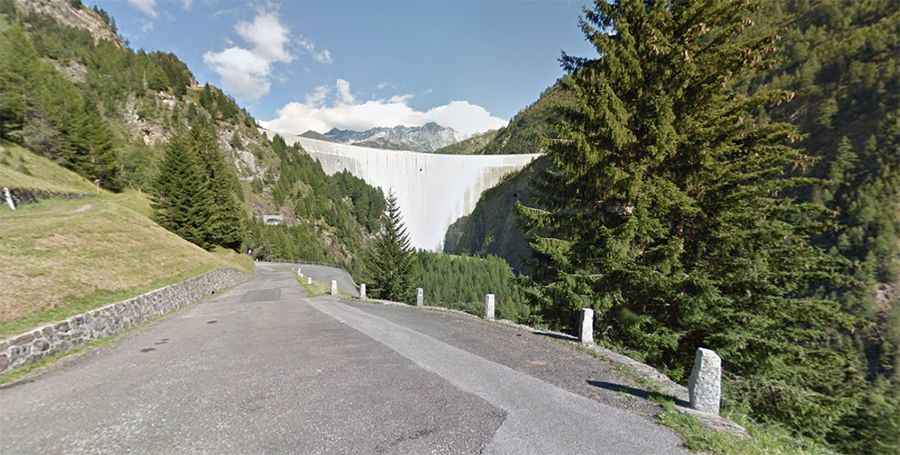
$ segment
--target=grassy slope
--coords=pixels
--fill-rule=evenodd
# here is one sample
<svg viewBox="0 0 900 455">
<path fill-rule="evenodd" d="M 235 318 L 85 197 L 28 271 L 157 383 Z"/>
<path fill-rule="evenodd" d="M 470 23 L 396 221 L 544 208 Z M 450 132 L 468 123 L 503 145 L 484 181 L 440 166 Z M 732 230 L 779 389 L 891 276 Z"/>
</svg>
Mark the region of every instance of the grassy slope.
<svg viewBox="0 0 900 455">
<path fill-rule="evenodd" d="M 249 259 L 232 252 L 207 252 L 167 231 L 149 219 L 149 204 L 145 195 L 137 191 L 119 194 L 104 194 L 73 201 L 52 200 L 22 207 L 14 213 L 4 206 L 0 210 L 0 263 L 4 264 L 0 274 L 0 332 L 0 336 L 14 334 L 39 324 L 59 319 L 148 291 L 223 266 L 228 266 L 251 270 L 253 266 Z M 0 186 L 23 182 L 34 188 L 73 191 L 94 187 L 90 183 L 61 168 L 22 149 L 16 149 L 15 154 L 24 156 L 34 181 L 25 181 L 13 167 L 0 163 Z"/>
<path fill-rule="evenodd" d="M 0 186 L 35 189 L 49 191 L 79 193 L 88 192 L 92 193 L 96 191 L 95 186 L 90 182 L 73 172 L 59 166 L 47 159 L 34 154 L 16 145 L 0 141 Z"/>
</svg>

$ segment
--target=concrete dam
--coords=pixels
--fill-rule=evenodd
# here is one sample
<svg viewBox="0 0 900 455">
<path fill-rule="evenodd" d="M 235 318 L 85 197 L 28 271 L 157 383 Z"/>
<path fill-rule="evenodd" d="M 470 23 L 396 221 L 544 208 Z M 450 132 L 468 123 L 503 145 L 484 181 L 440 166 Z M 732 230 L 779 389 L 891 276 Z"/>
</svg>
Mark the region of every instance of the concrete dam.
<svg viewBox="0 0 900 455">
<path fill-rule="evenodd" d="M 334 143 L 296 136 L 284 138 L 290 143 L 297 142 L 314 158 L 320 161 L 324 171 L 330 175 L 345 170 L 373 186 L 380 187 L 386 194 L 392 190 L 397 199 L 413 248 L 437 251 L 442 250 L 444 236 L 449 226 L 460 217 L 470 214 L 474 209 L 482 193 L 499 183 L 502 178 L 521 169 L 535 159 L 540 154 L 500 155 L 450 155 L 379 149 Z"/>
</svg>

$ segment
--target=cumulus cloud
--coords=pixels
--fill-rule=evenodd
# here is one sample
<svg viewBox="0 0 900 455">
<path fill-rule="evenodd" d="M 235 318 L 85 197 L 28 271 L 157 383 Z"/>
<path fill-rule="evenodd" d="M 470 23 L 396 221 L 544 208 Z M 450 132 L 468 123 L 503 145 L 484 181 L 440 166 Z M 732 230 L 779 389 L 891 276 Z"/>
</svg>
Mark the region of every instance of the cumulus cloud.
<svg viewBox="0 0 900 455">
<path fill-rule="evenodd" d="M 218 52 L 209 51 L 204 54 L 204 62 L 220 76 L 224 88 L 240 99 L 246 101 L 256 101 L 270 92 L 272 77 L 272 66 L 276 63 L 291 63 L 295 58 L 294 49 L 306 50 L 318 63 L 332 63 L 332 53 L 327 49 L 320 49 L 309 39 L 301 35 L 293 35 L 290 29 L 282 23 L 276 11 L 260 9 L 252 21 L 240 21 L 235 26 L 235 31 L 244 43 L 243 45 L 235 44 L 228 41 L 228 48 Z"/>
<path fill-rule="evenodd" d="M 155 18 L 158 14 L 156 7 L 156 0 L 128 0 L 128 3 L 134 7 L 147 16 Z"/>
<path fill-rule="evenodd" d="M 220 76 L 224 88 L 239 98 L 246 101 L 255 101 L 268 94 L 271 86 L 272 65 L 277 62 L 290 63 L 294 58 L 289 46 L 291 35 L 290 30 L 283 25 L 275 12 L 259 10 L 252 22 L 242 21 L 235 25 L 236 32 L 249 48 L 234 44 L 220 52 L 209 51 L 204 54 L 204 62 Z"/>
<path fill-rule="evenodd" d="M 507 121 L 492 115 L 484 108 L 466 101 L 455 101 L 420 112 L 408 105 L 411 95 L 400 95 L 385 99 L 356 102 L 356 97 L 352 94 L 349 82 L 340 79 L 335 82 L 333 99 L 330 104 L 326 102 L 331 93 L 331 88 L 323 86 L 317 87 L 307 94 L 304 102 L 291 102 L 280 109 L 276 118 L 261 123 L 264 128 L 283 134 L 299 134 L 311 130 L 323 133 L 333 128 L 363 130 L 375 127 L 391 127 L 399 125 L 418 126 L 431 122 L 452 128 L 466 136 L 505 126 Z"/>
</svg>

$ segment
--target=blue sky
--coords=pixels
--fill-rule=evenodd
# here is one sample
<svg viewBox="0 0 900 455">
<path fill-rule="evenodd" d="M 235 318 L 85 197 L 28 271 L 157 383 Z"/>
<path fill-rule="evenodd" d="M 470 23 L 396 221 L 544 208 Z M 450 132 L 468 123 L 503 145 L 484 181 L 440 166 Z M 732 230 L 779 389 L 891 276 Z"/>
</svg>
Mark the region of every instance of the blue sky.
<svg viewBox="0 0 900 455">
<path fill-rule="evenodd" d="M 111 13 L 133 48 L 172 51 L 188 64 L 200 82 L 211 81 L 236 98 L 267 126 L 286 133 L 315 129 L 321 131 L 335 127 L 361 129 L 374 126 L 414 125 L 433 120 L 469 134 L 502 125 L 562 74 L 557 61 L 561 50 L 580 55 L 592 55 L 576 25 L 584 0 L 462 0 L 406 1 L 392 0 L 350 1 L 238 2 L 222 0 L 103 0 L 94 2 Z"/>
</svg>

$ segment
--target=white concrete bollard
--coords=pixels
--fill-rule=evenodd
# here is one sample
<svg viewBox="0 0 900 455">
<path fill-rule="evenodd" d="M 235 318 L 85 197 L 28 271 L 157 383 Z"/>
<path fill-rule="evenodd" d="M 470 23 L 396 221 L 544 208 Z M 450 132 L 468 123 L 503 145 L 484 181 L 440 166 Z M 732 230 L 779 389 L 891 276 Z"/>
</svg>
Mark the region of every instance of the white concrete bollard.
<svg viewBox="0 0 900 455">
<path fill-rule="evenodd" d="M 299 277 L 303 277 L 303 275 L 302 271 L 300 267 L 298 267 L 297 272 L 297 276 Z"/>
<path fill-rule="evenodd" d="M 5 200 L 7 204 L 10 208 L 11 210 L 15 211 L 16 209 L 15 203 L 13 199 L 10 191 L 7 187 L 3 187 L 3 191 Z"/>
<path fill-rule="evenodd" d="M 331 288 L 330 292 L 332 296 L 334 296 L 338 294 L 337 280 L 331 280 Z"/>
<path fill-rule="evenodd" d="M 484 313 L 484 319 L 489 320 L 495 320 L 495 294 L 485 294 Z"/>
<path fill-rule="evenodd" d="M 583 344 L 593 344 L 594 342 L 593 332 L 594 326 L 594 310 L 585 307 L 581 312 L 581 318 L 580 339 Z"/>
<path fill-rule="evenodd" d="M 360 299 L 363 300 L 367 300 L 366 289 L 366 283 L 365 285 L 364 283 L 359 285 L 359 289 Z"/>
<path fill-rule="evenodd" d="M 691 408 L 697 411 L 715 415 L 719 415 L 721 392 L 721 359 L 714 351 L 703 348 L 698 348 L 695 355 L 695 359 L 688 385 Z"/>
<path fill-rule="evenodd" d="M 313 281 L 311 277 L 307 277 L 307 283 L 308 285 L 312 285 L 313 283 Z"/>
<path fill-rule="evenodd" d="M 419 306 L 423 306 L 424 304 L 424 292 L 422 288 L 417 288 L 416 291 L 416 305 Z"/>
</svg>

